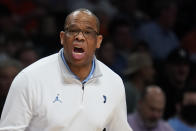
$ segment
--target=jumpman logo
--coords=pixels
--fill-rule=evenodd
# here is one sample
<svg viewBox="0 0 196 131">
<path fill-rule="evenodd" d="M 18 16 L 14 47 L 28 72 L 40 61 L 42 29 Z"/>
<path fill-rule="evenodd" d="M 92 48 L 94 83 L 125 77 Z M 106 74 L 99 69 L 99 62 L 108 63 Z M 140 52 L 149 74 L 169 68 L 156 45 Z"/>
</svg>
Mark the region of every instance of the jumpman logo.
<svg viewBox="0 0 196 131">
<path fill-rule="evenodd" d="M 63 102 L 59 99 L 59 95 L 58 93 L 54 101 L 53 102 L 53 103 L 58 102 L 62 103 Z"/>
</svg>

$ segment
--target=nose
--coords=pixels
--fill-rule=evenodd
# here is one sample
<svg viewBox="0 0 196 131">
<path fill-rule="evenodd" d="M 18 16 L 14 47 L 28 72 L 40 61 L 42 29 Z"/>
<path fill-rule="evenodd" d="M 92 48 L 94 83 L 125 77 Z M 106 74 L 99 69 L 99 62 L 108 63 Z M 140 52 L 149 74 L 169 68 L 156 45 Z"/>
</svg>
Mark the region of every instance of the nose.
<svg viewBox="0 0 196 131">
<path fill-rule="evenodd" d="M 82 32 L 83 31 L 81 31 L 77 33 L 75 37 L 76 40 L 81 41 L 85 40 L 85 38 Z"/>
</svg>

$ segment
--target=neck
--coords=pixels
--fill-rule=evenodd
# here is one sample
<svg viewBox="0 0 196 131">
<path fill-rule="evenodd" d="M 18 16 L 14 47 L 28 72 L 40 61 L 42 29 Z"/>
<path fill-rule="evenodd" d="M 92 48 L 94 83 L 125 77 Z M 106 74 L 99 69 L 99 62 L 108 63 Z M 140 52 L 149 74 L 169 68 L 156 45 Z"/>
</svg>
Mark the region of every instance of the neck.
<svg viewBox="0 0 196 131">
<path fill-rule="evenodd" d="M 89 63 L 81 65 L 75 64 L 73 64 L 69 63 L 66 59 L 65 61 L 65 56 L 63 52 L 63 56 L 61 53 L 61 56 L 63 60 L 65 65 L 67 65 L 71 72 L 78 77 L 78 78 L 82 83 L 83 79 L 84 81 L 85 79 L 89 74 L 92 68 L 92 61 Z"/>
<path fill-rule="evenodd" d="M 85 79 L 89 74 L 91 70 L 92 66 L 92 63 L 89 64 L 84 66 L 76 66 L 68 64 L 70 69 L 79 79 L 81 81 L 85 80 Z"/>
</svg>

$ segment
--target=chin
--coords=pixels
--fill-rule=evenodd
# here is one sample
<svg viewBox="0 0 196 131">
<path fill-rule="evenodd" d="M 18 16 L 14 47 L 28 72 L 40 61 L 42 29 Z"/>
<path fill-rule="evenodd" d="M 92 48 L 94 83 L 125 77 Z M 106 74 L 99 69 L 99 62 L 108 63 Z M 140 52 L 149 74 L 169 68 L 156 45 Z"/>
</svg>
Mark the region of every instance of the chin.
<svg viewBox="0 0 196 131">
<path fill-rule="evenodd" d="M 80 60 L 74 60 L 72 61 L 72 65 L 77 66 L 84 66 L 89 64 L 85 61 L 87 60 L 82 59 Z"/>
<path fill-rule="evenodd" d="M 146 127 L 151 128 L 152 128 L 156 127 L 158 122 L 157 121 L 155 122 L 149 122 L 145 123 Z"/>
</svg>

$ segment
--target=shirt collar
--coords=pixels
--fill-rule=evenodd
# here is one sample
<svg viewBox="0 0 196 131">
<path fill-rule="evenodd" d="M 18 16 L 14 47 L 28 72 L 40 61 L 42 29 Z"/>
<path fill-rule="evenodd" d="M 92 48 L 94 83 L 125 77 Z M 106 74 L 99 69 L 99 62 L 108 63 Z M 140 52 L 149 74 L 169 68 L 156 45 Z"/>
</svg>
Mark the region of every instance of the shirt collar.
<svg viewBox="0 0 196 131">
<path fill-rule="evenodd" d="M 78 79 L 79 81 L 79 79 L 70 69 L 64 57 L 64 52 L 63 47 L 60 51 L 60 56 L 66 68 L 72 75 L 73 77 L 74 75 L 74 78 Z M 95 57 L 92 62 L 92 65 L 91 70 L 89 74 L 82 82 L 82 83 L 86 83 L 87 81 L 93 77 L 93 74 L 95 70 Z"/>
</svg>

